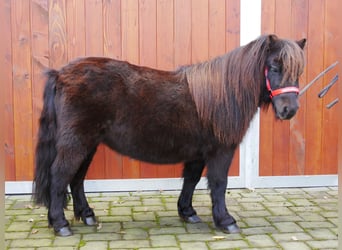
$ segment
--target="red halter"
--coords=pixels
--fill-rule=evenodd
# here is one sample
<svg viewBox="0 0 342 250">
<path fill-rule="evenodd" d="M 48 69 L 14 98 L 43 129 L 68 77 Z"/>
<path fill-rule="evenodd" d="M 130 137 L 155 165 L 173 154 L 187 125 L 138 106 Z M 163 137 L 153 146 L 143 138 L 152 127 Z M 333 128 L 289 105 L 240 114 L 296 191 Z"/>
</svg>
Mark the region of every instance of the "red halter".
<svg viewBox="0 0 342 250">
<path fill-rule="evenodd" d="M 299 88 L 297 87 L 291 86 L 278 89 L 274 90 L 272 90 L 270 83 L 270 81 L 268 77 L 268 69 L 269 68 L 265 67 L 265 72 L 266 84 L 267 90 L 268 90 L 270 94 L 270 98 L 272 99 L 273 97 L 281 94 L 290 92 L 294 92 L 298 94 L 299 92 Z"/>
</svg>

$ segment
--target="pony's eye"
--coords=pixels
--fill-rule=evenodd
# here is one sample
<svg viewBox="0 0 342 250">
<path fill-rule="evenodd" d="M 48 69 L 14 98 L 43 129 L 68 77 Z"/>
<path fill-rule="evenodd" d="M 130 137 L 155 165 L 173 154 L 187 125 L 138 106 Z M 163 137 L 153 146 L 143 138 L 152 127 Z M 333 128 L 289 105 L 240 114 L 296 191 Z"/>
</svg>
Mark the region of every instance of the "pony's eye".
<svg viewBox="0 0 342 250">
<path fill-rule="evenodd" d="M 275 66 L 271 66 L 270 69 L 270 71 L 275 73 L 279 73 L 280 71 L 279 67 Z"/>
</svg>

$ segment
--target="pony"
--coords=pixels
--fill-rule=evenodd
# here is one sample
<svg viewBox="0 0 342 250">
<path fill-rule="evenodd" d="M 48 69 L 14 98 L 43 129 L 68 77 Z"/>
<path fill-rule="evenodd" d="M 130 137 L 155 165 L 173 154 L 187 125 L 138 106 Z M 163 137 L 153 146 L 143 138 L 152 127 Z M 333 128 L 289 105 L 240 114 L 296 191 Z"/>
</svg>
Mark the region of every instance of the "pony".
<svg viewBox="0 0 342 250">
<path fill-rule="evenodd" d="M 240 229 L 236 221 L 228 211 L 225 201 L 225 193 L 227 186 L 227 175 L 235 150 L 240 143 L 258 107 L 267 109 L 271 103 L 277 119 L 284 120 L 292 118 L 298 109 L 298 80 L 305 65 L 304 50 L 306 39 L 296 40 L 281 39 L 274 35 L 263 35 L 246 45 L 237 48 L 226 54 L 204 62 L 180 67 L 174 71 L 165 71 L 139 66 L 109 58 L 95 57 L 82 58 L 71 62 L 58 70 L 50 69 L 46 72 L 47 79 L 43 98 L 44 102 L 40 118 L 33 185 L 33 199 L 35 203 L 45 205 L 48 210 L 48 222 L 57 236 L 68 236 L 73 234 L 70 225 L 65 217 L 63 208 L 67 206 L 68 185 L 72 195 L 74 216 L 90 226 L 96 225 L 97 221 L 93 210 L 89 207 L 84 191 L 84 179 L 97 147 L 101 143 L 122 154 L 142 161 L 161 164 L 184 163 L 183 176 L 183 184 L 177 204 L 180 218 L 186 222 L 196 223 L 201 221 L 192 205 L 192 197 L 203 170 L 206 165 L 208 186 L 212 202 L 212 216 L 216 227 L 226 233 L 239 233 Z"/>
</svg>

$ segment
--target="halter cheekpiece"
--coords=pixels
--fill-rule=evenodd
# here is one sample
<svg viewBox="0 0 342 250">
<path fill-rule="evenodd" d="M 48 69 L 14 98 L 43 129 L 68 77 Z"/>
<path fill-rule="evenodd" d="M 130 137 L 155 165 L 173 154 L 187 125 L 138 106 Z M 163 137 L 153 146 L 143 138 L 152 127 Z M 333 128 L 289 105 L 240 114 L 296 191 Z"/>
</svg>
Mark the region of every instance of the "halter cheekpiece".
<svg viewBox="0 0 342 250">
<path fill-rule="evenodd" d="M 275 96 L 285 93 L 293 92 L 298 94 L 299 92 L 299 88 L 297 87 L 292 86 L 281 88 L 274 90 L 272 90 L 270 83 L 270 81 L 268 77 L 268 69 L 269 68 L 265 67 L 265 73 L 266 85 L 268 92 L 269 90 L 270 97 L 271 99 Z"/>
</svg>

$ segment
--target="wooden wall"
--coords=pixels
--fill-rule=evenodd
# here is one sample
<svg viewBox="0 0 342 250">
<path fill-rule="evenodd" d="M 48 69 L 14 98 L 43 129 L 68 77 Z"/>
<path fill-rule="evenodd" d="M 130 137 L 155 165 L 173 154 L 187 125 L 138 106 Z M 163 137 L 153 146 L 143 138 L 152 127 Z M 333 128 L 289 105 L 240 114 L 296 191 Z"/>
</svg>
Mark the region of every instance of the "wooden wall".
<svg viewBox="0 0 342 250">
<path fill-rule="evenodd" d="M 269 176 L 302 175 L 327 174 L 337 174 L 337 159 L 338 129 L 342 129 L 342 124 L 338 123 L 338 116 L 342 115 L 338 111 L 337 105 L 341 105 L 342 98 L 340 95 L 340 103 L 330 109 L 325 108 L 327 104 L 338 97 L 337 87 L 342 87 L 340 79 L 322 100 L 317 97 L 318 92 L 331 81 L 336 74 L 342 75 L 342 66 L 338 65 L 315 84 L 300 99 L 300 108 L 294 119 L 289 122 L 276 122 L 273 118 L 272 109 L 267 113 L 261 113 L 260 164 L 260 176 Z M 341 21 L 342 1 L 338 0 L 294 0 L 290 1 L 262 0 L 262 33 L 275 33 L 281 36 L 299 39 L 303 37 L 307 38 L 306 56 L 307 66 L 300 83 L 301 88 L 327 67 L 336 61 L 342 62 L 342 55 L 341 51 L 342 39 Z"/>
<path fill-rule="evenodd" d="M 106 56 L 128 61 L 132 63 L 163 69 L 171 70 L 181 65 L 199 62 L 224 53 L 239 45 L 240 0 L 111 0 L 14 0 L 3 0 L 0 4 L 1 29 L 3 36 L 0 41 L 1 53 L 0 85 L 5 97 L 5 105 L 2 109 L 5 118 L 0 121 L 5 133 L 6 180 L 32 180 L 33 173 L 34 151 L 37 138 L 37 123 L 42 106 L 42 94 L 44 83 L 42 72 L 46 67 L 58 68 L 74 58 L 84 56 Z M 159 167 L 127 158 L 110 151 L 105 146 L 100 146 L 88 174 L 88 179 L 110 178 L 180 177 L 182 168 L 178 165 Z M 238 160 L 237 156 L 230 175 L 238 175 Z"/>
<path fill-rule="evenodd" d="M 43 70 L 47 67 L 57 68 L 77 57 L 86 56 L 106 56 L 160 69 L 172 70 L 181 65 L 203 61 L 224 53 L 238 46 L 240 42 L 240 0 L 62 0 L 1 0 L 0 5 L 0 21 L 2 36 L 0 40 L 0 87 L 4 105 L 1 109 L 0 132 L 4 134 L 6 180 L 32 180 L 33 173 L 34 151 L 37 138 L 37 123 L 42 106 L 42 92 L 44 84 Z M 260 176 L 319 174 L 337 174 L 337 129 L 342 129 L 337 120 L 338 115 L 336 106 L 330 109 L 324 107 L 336 97 L 338 84 L 322 99 L 317 99 L 317 94 L 321 88 L 327 84 L 336 73 L 342 76 L 340 65 L 318 82 L 300 99 L 301 107 L 295 118 L 289 122 L 274 121 L 274 115 L 271 109 L 267 113 L 261 112 L 260 151 Z M 261 33 L 275 33 L 282 37 L 297 39 L 304 37 L 308 38 L 306 71 L 301 79 L 301 87 L 329 65 L 337 60 L 342 62 L 341 43 L 340 15 L 342 8 L 340 0 L 294 0 L 288 1 L 262 0 L 262 26 Z M 181 176 L 181 165 L 173 165 L 160 167 L 126 158 L 111 151 L 101 145 L 96 154 L 88 175 L 88 179 L 175 177 Z M 230 175 L 239 176 L 237 153 Z"/>
</svg>

